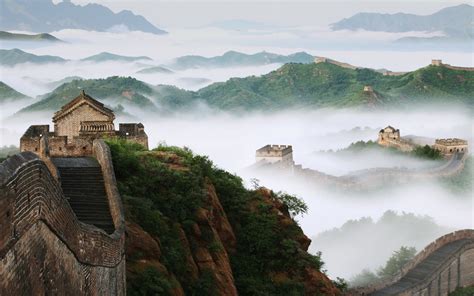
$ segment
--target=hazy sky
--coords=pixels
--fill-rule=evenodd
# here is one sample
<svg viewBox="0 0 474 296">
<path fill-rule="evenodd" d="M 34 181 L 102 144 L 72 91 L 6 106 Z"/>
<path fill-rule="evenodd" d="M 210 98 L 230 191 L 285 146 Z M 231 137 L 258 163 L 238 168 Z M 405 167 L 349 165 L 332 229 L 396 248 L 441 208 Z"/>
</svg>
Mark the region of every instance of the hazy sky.
<svg viewBox="0 0 474 296">
<path fill-rule="evenodd" d="M 249 0 L 237 1 L 221 0 L 217 1 L 179 0 L 99 0 L 92 1 L 88 0 L 71 0 L 76 4 L 98 3 L 104 5 L 117 12 L 124 9 L 132 10 L 135 14 L 141 14 L 157 26 L 164 28 L 202 26 L 215 21 L 234 19 L 251 20 L 275 25 L 292 26 L 306 25 L 323 26 L 360 12 L 370 12 L 391 13 L 402 12 L 418 14 L 430 14 L 445 7 L 470 2 L 454 0 L 449 1 L 437 0 L 424 0 L 412 1 L 408 0 L 390 1 L 344 1 L 340 0 L 326 1 L 317 0 L 309 1 L 283 1 L 267 0 L 253 1 Z M 61 0 L 54 0 L 55 3 Z"/>
</svg>

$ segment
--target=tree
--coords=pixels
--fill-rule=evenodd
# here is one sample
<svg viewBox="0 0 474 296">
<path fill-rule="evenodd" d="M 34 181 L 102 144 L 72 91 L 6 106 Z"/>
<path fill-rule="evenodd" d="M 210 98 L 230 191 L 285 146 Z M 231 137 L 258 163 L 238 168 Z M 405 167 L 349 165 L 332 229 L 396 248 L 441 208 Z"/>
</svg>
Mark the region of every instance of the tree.
<svg viewBox="0 0 474 296">
<path fill-rule="evenodd" d="M 373 272 L 368 269 L 363 269 L 362 271 L 353 277 L 350 281 L 350 286 L 355 287 L 361 287 L 370 285 L 378 281 L 379 279 L 377 275 Z"/>
<path fill-rule="evenodd" d="M 403 246 L 398 250 L 393 252 L 392 256 L 388 260 L 383 268 L 378 271 L 378 275 L 382 278 L 390 277 L 394 276 L 401 271 L 402 267 L 406 264 L 413 259 L 416 254 L 416 249 L 413 247 L 407 247 Z"/>
<path fill-rule="evenodd" d="M 291 195 L 285 192 L 280 191 L 275 194 L 274 193 L 274 198 L 278 200 L 284 204 L 288 207 L 288 211 L 292 218 L 301 214 L 302 215 L 307 213 L 308 209 L 308 207 L 304 201 L 293 195 Z"/>
</svg>

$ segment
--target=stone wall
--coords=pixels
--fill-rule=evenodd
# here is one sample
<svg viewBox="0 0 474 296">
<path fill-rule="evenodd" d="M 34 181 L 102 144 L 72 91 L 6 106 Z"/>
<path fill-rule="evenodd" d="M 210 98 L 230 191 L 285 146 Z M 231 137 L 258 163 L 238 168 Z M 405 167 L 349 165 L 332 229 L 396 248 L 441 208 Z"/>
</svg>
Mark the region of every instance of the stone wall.
<svg viewBox="0 0 474 296">
<path fill-rule="evenodd" d="M 59 184 L 51 174 L 43 161 L 35 153 L 25 152 L 11 157 L 0 165 L 0 295 L 42 295 L 47 294 L 70 295 L 125 295 L 125 270 L 123 213 L 119 213 L 122 207 L 111 207 L 111 211 L 114 215 L 115 232 L 111 235 L 93 226 L 79 222 L 63 194 Z M 107 160 L 107 156 L 97 150 L 98 157 Z M 111 200 L 110 205 L 120 204 L 119 200 Z M 118 197 L 108 196 L 110 200 Z"/>
<path fill-rule="evenodd" d="M 413 260 L 402 268 L 401 272 L 395 277 L 368 287 L 351 291 L 348 295 L 370 295 L 375 292 L 391 285 L 397 282 L 410 271 L 422 262 L 436 250 L 450 243 L 462 240 L 466 240 L 464 244 L 456 253 L 450 254 L 443 264 L 432 270 L 429 277 L 424 282 L 414 285 L 399 295 L 447 295 L 458 287 L 470 286 L 474 285 L 474 230 L 469 229 L 454 232 L 441 237 L 427 246 L 424 250 L 417 254 Z"/>
<path fill-rule="evenodd" d="M 401 139 L 398 140 L 394 139 L 389 139 L 385 138 L 382 140 L 379 139 L 378 144 L 385 147 L 392 147 L 404 152 L 409 152 L 413 150 L 414 149 L 414 145 L 406 141 L 404 141 Z"/>
<path fill-rule="evenodd" d="M 110 150 L 103 140 L 99 139 L 93 141 L 93 154 L 101 166 L 104 183 L 108 199 L 110 212 L 115 226 L 116 232 L 121 233 L 125 231 L 125 218 L 123 213 L 123 208 L 120 196 L 116 183 L 115 175 Z"/>
</svg>

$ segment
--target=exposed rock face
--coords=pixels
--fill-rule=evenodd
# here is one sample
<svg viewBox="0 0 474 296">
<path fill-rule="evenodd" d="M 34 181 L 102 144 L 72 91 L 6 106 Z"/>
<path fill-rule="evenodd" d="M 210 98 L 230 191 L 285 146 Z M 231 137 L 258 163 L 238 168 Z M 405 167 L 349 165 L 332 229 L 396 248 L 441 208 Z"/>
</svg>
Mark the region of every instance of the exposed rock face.
<svg viewBox="0 0 474 296">
<path fill-rule="evenodd" d="M 132 295 L 256 295 L 341 295 L 335 285 L 320 271 L 322 264 L 321 258 L 307 254 L 310 241 L 292 218 L 286 205 L 280 201 L 282 197 L 267 189 L 249 190 L 244 187 L 240 178 L 214 167 L 205 157 L 193 156 L 188 150 L 171 147 L 162 147 L 152 151 L 134 151 L 135 147 L 112 143 L 116 168 L 121 168 L 117 177 L 123 195 L 128 219 L 138 224 L 128 223 L 127 274 L 127 287 Z M 125 171 L 133 168 L 134 172 Z"/>
<path fill-rule="evenodd" d="M 300 277 L 300 279 L 303 283 L 305 288 L 305 295 L 341 295 L 341 292 L 337 289 L 329 278 L 325 274 L 314 268 L 307 267 L 302 270 L 294 272 L 290 271 L 284 273 L 274 274 L 272 277 L 275 282 L 282 281 L 291 278 Z M 261 188 L 260 191 L 266 203 L 273 206 L 273 210 L 277 215 L 279 222 L 281 228 L 287 227 L 295 223 L 289 214 L 287 206 L 281 202 L 272 198 L 271 191 L 265 188 Z M 307 252 L 311 241 L 300 228 L 300 232 L 296 239 L 300 246 L 302 252 Z"/>
<path fill-rule="evenodd" d="M 198 247 L 193 255 L 196 263 L 198 265 L 200 272 L 212 272 L 216 280 L 216 289 L 219 295 L 237 295 L 237 290 L 234 284 L 234 279 L 227 250 L 234 250 L 236 241 L 232 228 L 221 205 L 217 196 L 213 185 L 208 182 L 207 186 L 209 209 L 199 208 L 197 215 L 197 224 L 193 234 L 194 240 L 198 242 Z M 213 237 L 212 248 L 209 248 L 207 243 L 203 237 L 203 233 L 200 229 L 204 229 L 211 232 Z"/>
<path fill-rule="evenodd" d="M 235 251 L 236 240 L 231 226 L 222 207 L 212 184 L 209 181 L 206 185 L 208 192 L 208 201 L 207 208 L 199 208 L 197 214 L 197 221 L 192 227 L 192 231 L 187 234 L 180 225 L 178 229 L 180 243 L 186 252 L 187 270 L 192 281 L 197 281 L 201 273 L 211 273 L 215 280 L 215 286 L 217 295 L 238 295 L 237 290 L 234 284 L 234 280 L 229 258 L 228 251 Z M 148 266 L 153 266 L 168 277 L 176 280 L 175 276 L 167 270 L 165 266 L 160 262 L 161 253 L 159 239 L 152 236 L 146 232 L 138 225 L 134 223 L 127 223 L 127 258 L 133 258 L 139 254 L 140 258 L 137 260 L 132 259 L 133 263 L 127 263 L 127 271 L 129 275 L 133 275 L 136 271 L 140 271 L 144 269 Z M 185 295 L 181 285 L 178 285 L 173 295 Z M 212 236 L 211 249 L 209 246 L 208 238 L 204 236 Z M 190 241 L 194 242 L 194 248 L 191 248 Z"/>
</svg>

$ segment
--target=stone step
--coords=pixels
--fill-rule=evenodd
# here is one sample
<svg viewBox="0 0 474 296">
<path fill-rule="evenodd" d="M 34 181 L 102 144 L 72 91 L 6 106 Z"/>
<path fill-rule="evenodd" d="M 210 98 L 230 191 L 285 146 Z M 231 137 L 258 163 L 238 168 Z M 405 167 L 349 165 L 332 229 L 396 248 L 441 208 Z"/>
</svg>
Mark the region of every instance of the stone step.
<svg viewBox="0 0 474 296">
<path fill-rule="evenodd" d="M 85 223 L 94 225 L 104 230 L 108 233 L 112 233 L 114 229 L 113 221 L 111 216 L 101 169 L 99 165 L 95 159 L 90 158 L 57 158 L 52 160 L 57 166 L 63 191 L 72 209 L 80 221 Z"/>
</svg>

